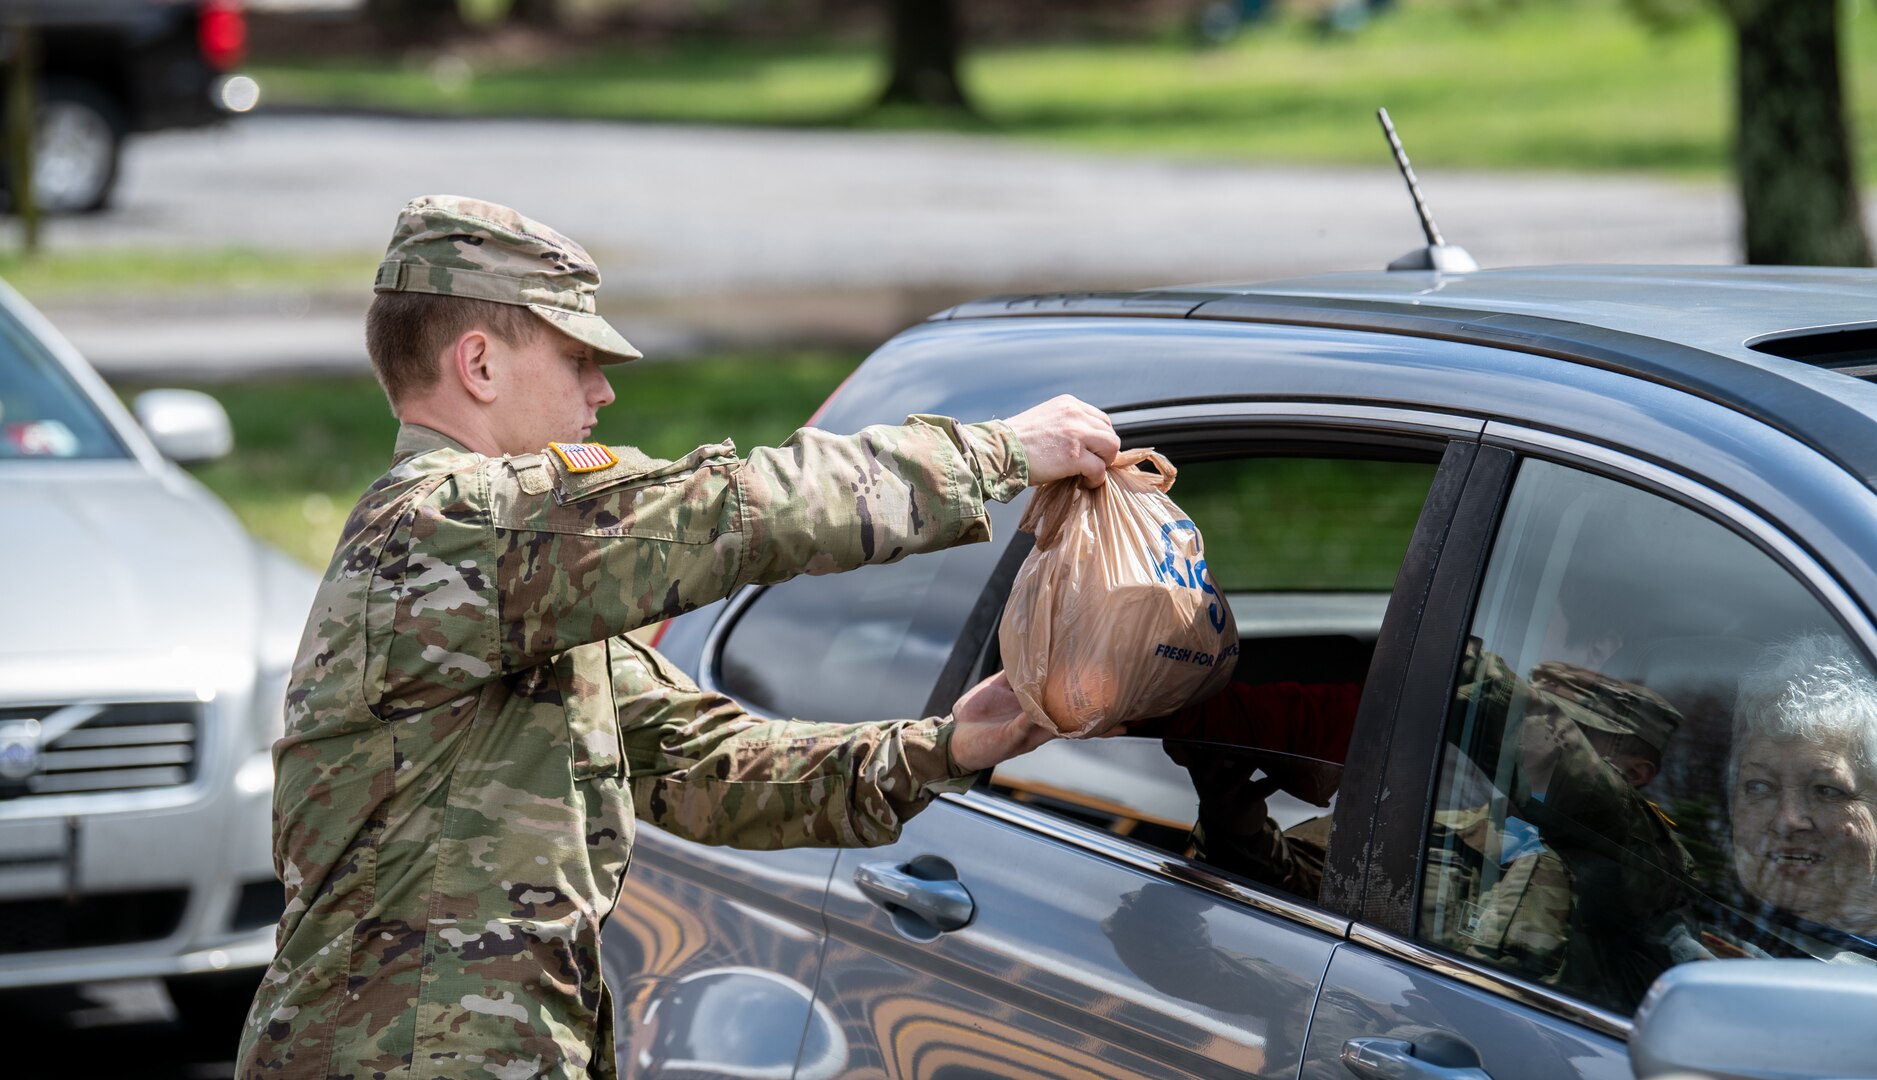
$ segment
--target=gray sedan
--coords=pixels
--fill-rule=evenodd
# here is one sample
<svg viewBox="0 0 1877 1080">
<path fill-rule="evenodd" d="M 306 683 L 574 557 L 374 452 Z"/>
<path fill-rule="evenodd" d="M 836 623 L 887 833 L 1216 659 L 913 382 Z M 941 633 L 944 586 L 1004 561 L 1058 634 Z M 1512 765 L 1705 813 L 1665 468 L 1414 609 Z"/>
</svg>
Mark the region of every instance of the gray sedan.
<svg viewBox="0 0 1877 1080">
<path fill-rule="evenodd" d="M 889 341 L 835 396 L 817 422 L 840 432 L 921 412 L 1002 416 L 1065 391 L 1110 410 L 1129 445 L 1154 445 L 1180 466 L 1172 496 L 1204 530 L 1211 573 L 1234 605 L 1244 649 L 1229 692 L 1127 738 L 1052 743 L 938 802 L 881 850 L 750 853 L 704 848 L 646 829 L 606 941 L 624 1072 L 636 1076 L 1532 1078 L 1873 1076 L 1877 1068 L 1877 680 L 1877 387 L 1877 279 L 1856 271 L 1609 269 L 1355 275 L 1117 294 L 1005 297 L 959 306 Z M 752 589 L 668 623 L 658 648 L 696 679 L 763 713 L 837 722 L 942 713 L 965 687 L 1001 666 L 995 628 L 1028 546 L 1016 506 L 992 508 L 996 540 L 894 565 Z"/>
</svg>

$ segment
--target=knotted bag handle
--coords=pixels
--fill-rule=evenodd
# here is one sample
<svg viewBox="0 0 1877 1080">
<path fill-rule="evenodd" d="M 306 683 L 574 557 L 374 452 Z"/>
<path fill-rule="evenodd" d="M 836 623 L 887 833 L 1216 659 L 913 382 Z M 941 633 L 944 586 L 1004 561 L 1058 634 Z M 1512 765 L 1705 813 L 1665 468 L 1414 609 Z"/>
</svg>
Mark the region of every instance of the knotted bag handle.
<svg viewBox="0 0 1877 1080">
<path fill-rule="evenodd" d="M 1084 497 L 1101 497 L 1106 488 L 1090 489 L 1084 487 L 1080 476 L 1072 476 L 1045 485 L 1034 493 L 1019 523 L 1019 530 L 1035 534 L 1037 550 L 1048 550 L 1055 543 L 1077 500 Z M 1171 489 L 1177 477 L 1177 469 L 1166 457 L 1150 447 L 1121 451 L 1109 466 L 1109 483 L 1120 482 L 1165 493 Z M 1138 467 L 1143 462 L 1151 462 L 1158 471 L 1153 473 Z M 1115 473 L 1121 473 L 1126 479 L 1116 478 Z"/>
</svg>

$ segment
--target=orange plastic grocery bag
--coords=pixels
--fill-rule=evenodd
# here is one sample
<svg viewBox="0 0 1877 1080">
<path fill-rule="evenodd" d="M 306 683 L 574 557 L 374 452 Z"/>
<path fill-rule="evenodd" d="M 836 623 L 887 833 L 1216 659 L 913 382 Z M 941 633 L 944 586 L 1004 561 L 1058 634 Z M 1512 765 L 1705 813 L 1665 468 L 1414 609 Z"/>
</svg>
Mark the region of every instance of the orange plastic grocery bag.
<svg viewBox="0 0 1877 1080">
<path fill-rule="evenodd" d="M 1036 535 L 1036 544 L 1017 574 L 1000 624 L 999 643 L 1007 675 L 1030 720 L 1073 738 L 1096 736 L 1120 723 L 1171 713 L 1220 689 L 1229 679 L 1239 651 L 1234 617 L 1209 573 L 1198 527 L 1166 496 L 1176 477 L 1176 467 L 1151 449 L 1135 449 L 1116 456 L 1103 487 L 1088 490 L 1076 476 L 1037 489 L 1019 527 Z M 1158 474 L 1138 467 L 1152 461 Z"/>
</svg>

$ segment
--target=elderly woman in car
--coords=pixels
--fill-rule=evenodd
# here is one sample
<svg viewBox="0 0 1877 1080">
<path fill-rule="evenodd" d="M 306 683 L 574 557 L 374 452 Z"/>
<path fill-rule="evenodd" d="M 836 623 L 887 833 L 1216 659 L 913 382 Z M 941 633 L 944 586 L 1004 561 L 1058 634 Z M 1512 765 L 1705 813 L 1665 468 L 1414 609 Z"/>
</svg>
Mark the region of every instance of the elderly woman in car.
<svg viewBox="0 0 1877 1080">
<path fill-rule="evenodd" d="M 1734 870 L 1746 892 L 1777 912 L 1851 936 L 1843 945 L 1856 952 L 1877 952 L 1877 681 L 1842 637 L 1814 633 L 1777 647 L 1741 680 L 1729 770 Z"/>
</svg>

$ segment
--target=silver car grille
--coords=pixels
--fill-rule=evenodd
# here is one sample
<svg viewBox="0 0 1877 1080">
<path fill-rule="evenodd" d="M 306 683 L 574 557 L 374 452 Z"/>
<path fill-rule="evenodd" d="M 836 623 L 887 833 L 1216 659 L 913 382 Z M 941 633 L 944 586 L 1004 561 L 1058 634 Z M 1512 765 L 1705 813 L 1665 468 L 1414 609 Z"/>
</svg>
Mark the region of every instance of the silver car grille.
<svg viewBox="0 0 1877 1080">
<path fill-rule="evenodd" d="M 128 791 L 178 786 L 195 778 L 201 709 L 195 702 L 64 705 L 0 708 L 0 801 L 45 797 Z"/>
</svg>

